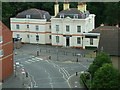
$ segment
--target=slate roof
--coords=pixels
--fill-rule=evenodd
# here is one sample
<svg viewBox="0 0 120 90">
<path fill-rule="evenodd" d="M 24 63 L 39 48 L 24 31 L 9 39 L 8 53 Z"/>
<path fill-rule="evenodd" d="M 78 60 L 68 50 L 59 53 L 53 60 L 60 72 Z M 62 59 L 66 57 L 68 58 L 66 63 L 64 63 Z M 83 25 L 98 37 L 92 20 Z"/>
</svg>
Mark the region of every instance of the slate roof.
<svg viewBox="0 0 120 90">
<path fill-rule="evenodd" d="M 63 10 L 59 12 L 56 16 L 56 18 L 60 18 L 60 14 L 61 16 L 64 15 L 64 18 L 69 16 L 70 18 L 74 18 L 74 16 L 78 16 L 79 20 L 81 18 L 82 19 L 88 17 L 90 13 L 89 12 L 89 11 L 84 12 L 84 13 L 79 10 L 76 8 L 68 8 L 70 9 Z"/>
<path fill-rule="evenodd" d="M 88 33 L 100 33 L 101 30 L 118 30 L 119 28 L 115 26 L 101 26 L 97 27 L 96 29 L 94 29 Z"/>
<path fill-rule="evenodd" d="M 119 49 L 120 41 L 120 29 L 116 29 L 118 30 L 102 30 L 100 34 L 101 34 L 100 37 L 100 39 L 98 49 L 99 53 L 100 52 L 102 48 L 103 52 L 105 52 L 111 55 L 112 56 L 120 56 L 120 47 Z"/>
<path fill-rule="evenodd" d="M 34 8 L 30 9 L 29 9 L 19 13 L 16 15 L 16 18 L 26 18 L 26 15 L 30 15 L 31 17 L 31 19 L 44 19 L 44 14 L 45 16 L 45 17 L 47 20 L 48 21 L 49 21 L 51 17 L 49 13 L 47 11 L 41 10 Z"/>
</svg>

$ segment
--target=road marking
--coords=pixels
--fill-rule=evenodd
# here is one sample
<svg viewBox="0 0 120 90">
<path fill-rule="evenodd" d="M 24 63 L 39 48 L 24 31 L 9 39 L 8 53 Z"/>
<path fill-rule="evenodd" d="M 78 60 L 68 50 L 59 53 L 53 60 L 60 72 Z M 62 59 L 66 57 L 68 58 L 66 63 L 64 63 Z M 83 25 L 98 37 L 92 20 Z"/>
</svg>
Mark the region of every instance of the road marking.
<svg viewBox="0 0 120 90">
<path fill-rule="evenodd" d="M 75 83 L 78 83 L 76 80 Z"/>
<path fill-rule="evenodd" d="M 81 63 L 78 64 L 82 65 L 86 70 L 87 68 L 87 67 Z"/>
</svg>

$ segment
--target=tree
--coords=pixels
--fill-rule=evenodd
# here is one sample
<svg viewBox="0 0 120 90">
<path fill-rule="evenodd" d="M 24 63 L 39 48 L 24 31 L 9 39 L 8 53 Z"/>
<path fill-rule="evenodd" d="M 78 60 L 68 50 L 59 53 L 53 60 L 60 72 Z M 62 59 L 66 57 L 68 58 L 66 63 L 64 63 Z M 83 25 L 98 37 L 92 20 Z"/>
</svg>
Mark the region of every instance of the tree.
<svg viewBox="0 0 120 90">
<path fill-rule="evenodd" d="M 99 88 L 97 89 L 102 88 L 111 88 L 115 90 L 119 89 L 120 87 L 120 73 L 117 71 L 119 70 L 117 70 L 114 68 L 113 68 L 112 64 L 110 64 L 106 63 L 108 64 L 103 64 L 103 66 L 98 69 L 95 73 L 94 76 L 92 83 L 92 88 Z"/>
<path fill-rule="evenodd" d="M 88 70 L 91 74 L 93 78 L 95 72 L 101 67 L 102 67 L 103 64 L 108 63 L 112 63 L 111 60 L 111 59 L 108 54 L 107 54 L 103 52 L 102 52 L 98 55 L 97 55 L 93 62 L 90 66 Z"/>
</svg>

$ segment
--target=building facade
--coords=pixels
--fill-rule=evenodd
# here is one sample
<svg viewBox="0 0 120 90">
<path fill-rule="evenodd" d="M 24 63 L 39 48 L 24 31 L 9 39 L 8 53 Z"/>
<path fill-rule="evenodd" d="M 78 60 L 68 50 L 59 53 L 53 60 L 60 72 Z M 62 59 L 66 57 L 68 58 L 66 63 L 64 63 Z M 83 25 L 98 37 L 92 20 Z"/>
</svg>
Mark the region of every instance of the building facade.
<svg viewBox="0 0 120 90">
<path fill-rule="evenodd" d="M 58 10 L 60 9 L 58 9 L 59 7 L 58 3 L 55 3 L 55 12 L 57 12 L 57 16 L 55 13 L 56 16 L 52 18 L 51 19 L 51 26 L 52 30 L 51 28 L 52 38 L 52 45 L 55 46 L 62 46 L 66 47 L 67 46 L 72 47 L 76 47 L 85 49 L 86 46 L 96 47 L 98 46 L 98 42 L 99 40 L 97 36 L 98 36 L 100 35 L 95 33 L 93 34 L 87 33 L 91 31 L 96 27 L 94 27 L 95 25 L 94 20 L 95 22 L 95 16 L 94 14 L 90 14 L 89 11 L 86 10 L 86 3 L 78 3 L 78 8 L 69 8 L 69 4 L 67 1 L 65 4 L 64 2 L 63 9 L 65 9 L 59 12 Z M 94 36 L 97 39 L 93 39 Z M 93 43 L 90 43 L 91 42 Z"/>
<path fill-rule="evenodd" d="M 24 11 L 18 14 L 15 18 L 11 18 L 11 30 L 13 33 L 13 38 L 22 38 L 22 42 L 25 43 L 33 43 L 46 44 L 50 44 L 51 42 L 50 38 L 51 36 L 51 28 L 50 30 L 51 25 L 50 20 L 50 16 L 48 12 L 42 10 L 34 9 L 30 9 L 25 11 Z M 37 41 L 36 38 L 37 39 L 39 39 L 38 43 Z"/>
<path fill-rule="evenodd" d="M 89 39 L 88 37 L 86 38 L 86 34 L 88 36 L 88 33 L 94 29 L 95 23 L 95 16 L 94 14 L 90 14 L 88 10 L 86 10 L 86 3 L 78 3 L 78 8 L 70 8 L 68 2 L 64 2 L 63 6 L 63 10 L 59 12 L 59 4 L 56 2 L 54 6 L 55 16 L 53 16 L 51 17 L 49 13 L 46 11 L 41 10 L 37 9 L 29 9 L 17 14 L 18 15 L 14 18 L 12 18 L 10 19 L 11 23 L 11 30 L 13 33 L 13 38 L 22 38 L 22 42 L 25 43 L 31 43 L 46 44 L 50 44 L 53 46 L 73 47 L 81 48 L 85 49 L 86 46 L 97 47 L 98 47 L 99 38 L 99 35 L 95 33 L 93 34 L 89 34 L 90 35 Z M 93 35 L 93 38 L 92 36 Z"/>
<path fill-rule="evenodd" d="M 1 81 L 5 79 L 12 74 L 14 70 L 13 63 L 13 44 L 12 37 L 12 33 L 5 25 L 0 22 L 0 81 Z"/>
</svg>

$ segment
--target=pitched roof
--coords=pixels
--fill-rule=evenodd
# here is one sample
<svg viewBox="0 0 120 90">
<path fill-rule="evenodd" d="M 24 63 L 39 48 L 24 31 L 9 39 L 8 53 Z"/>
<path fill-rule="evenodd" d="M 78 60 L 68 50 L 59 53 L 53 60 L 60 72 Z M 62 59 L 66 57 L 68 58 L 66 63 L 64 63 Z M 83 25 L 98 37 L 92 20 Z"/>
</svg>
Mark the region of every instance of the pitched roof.
<svg viewBox="0 0 120 90">
<path fill-rule="evenodd" d="M 49 21 L 51 17 L 49 13 L 47 11 L 41 10 L 34 8 L 30 9 L 29 9 L 21 12 L 17 14 L 16 18 L 26 18 L 26 15 L 30 15 L 30 18 L 33 19 L 44 19 L 44 17 L 48 20 L 46 21 Z M 46 16 L 44 16 L 44 15 L 45 15 Z"/>
<path fill-rule="evenodd" d="M 118 47 L 120 43 L 120 36 L 119 38 L 120 33 L 120 29 L 116 29 L 118 30 L 102 30 L 100 34 L 101 34 L 100 37 L 100 39 L 98 49 L 99 53 L 100 52 L 102 48 L 104 53 L 105 52 L 111 55 L 112 56 L 120 56 L 120 52 L 119 54 L 120 50 Z"/>
<path fill-rule="evenodd" d="M 119 28 L 115 26 L 101 26 L 97 27 L 96 29 L 94 29 L 88 33 L 100 33 L 101 30 L 118 30 Z"/>
<path fill-rule="evenodd" d="M 70 18 L 74 18 L 75 16 L 79 18 L 85 18 L 90 14 L 89 11 L 84 12 L 84 13 L 79 10 L 76 8 L 68 8 L 70 9 L 63 10 L 59 12 L 56 16 L 56 18 L 60 18 L 60 15 L 64 15 L 64 17 L 68 17 L 69 15 Z"/>
</svg>

